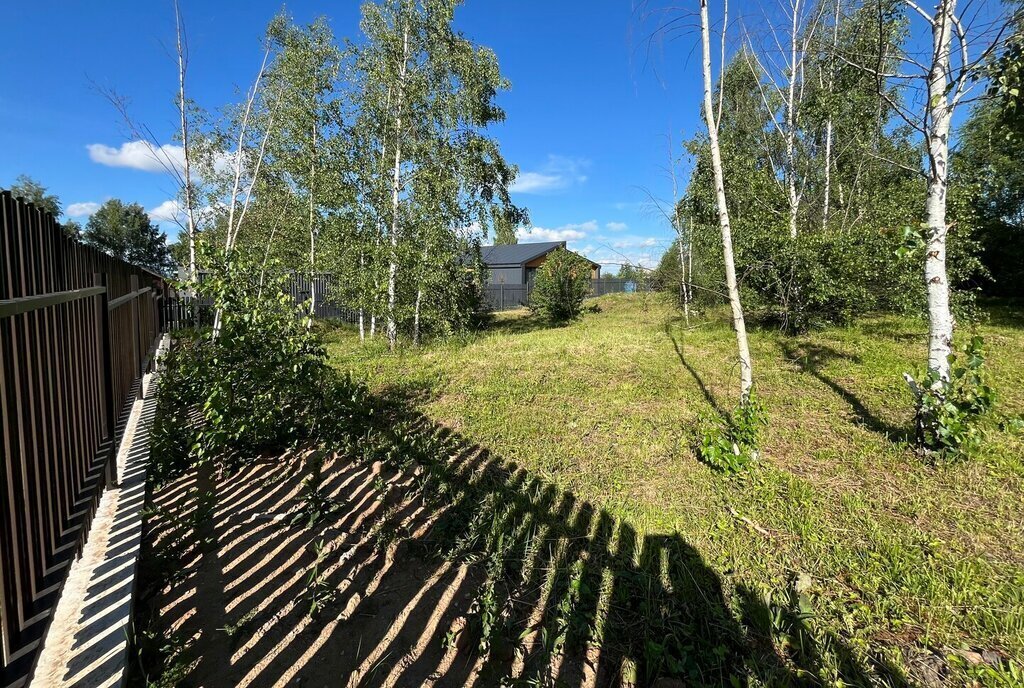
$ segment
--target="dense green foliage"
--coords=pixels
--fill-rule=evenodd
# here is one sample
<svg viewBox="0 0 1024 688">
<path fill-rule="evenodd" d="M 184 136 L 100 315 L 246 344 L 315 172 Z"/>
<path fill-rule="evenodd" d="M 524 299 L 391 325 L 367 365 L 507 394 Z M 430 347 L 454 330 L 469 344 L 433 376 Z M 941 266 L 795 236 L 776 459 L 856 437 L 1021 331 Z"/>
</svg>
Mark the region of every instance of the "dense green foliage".
<svg viewBox="0 0 1024 688">
<path fill-rule="evenodd" d="M 200 232 L 212 242 L 249 251 L 301 273 L 331 273 L 334 293 L 312 293 L 310 303 L 330 299 L 358 312 L 366 336 L 385 330 L 393 348 L 401 334 L 417 342 L 422 336 L 451 334 L 471 326 L 479 309 L 478 270 L 465 271 L 466 260 L 492 231 L 503 241 L 515 241 L 515 229 L 527 220 L 526 212 L 512 203 L 508 190 L 517 174 L 486 130 L 506 117 L 495 99 L 509 86 L 492 51 L 473 42 L 454 29 L 457 0 L 389 0 L 363 4 L 360 41 L 338 41 L 325 17 L 302 26 L 282 12 L 267 26 L 267 69 L 252 89 L 252 102 L 227 108 L 220 118 L 189 110 L 199 199 L 211 211 L 200 214 Z M 224 150 L 241 163 L 224 165 Z"/>
<path fill-rule="evenodd" d="M 525 215 L 509 212 L 503 208 L 495 206 L 492 213 L 492 227 L 494 235 L 494 244 L 499 245 L 509 245 L 518 243 L 518 238 L 516 233 L 517 225 L 525 221 Z"/>
<path fill-rule="evenodd" d="M 591 278 L 591 266 L 589 262 L 577 254 L 560 247 L 549 254 L 541 267 L 537 270 L 536 278 L 531 295 L 530 308 L 554 323 L 564 323 L 579 317 L 582 311 L 583 301 L 590 288 Z"/>
<path fill-rule="evenodd" d="M 125 203 L 117 199 L 112 199 L 105 202 L 89 219 L 82 237 L 83 242 L 122 260 L 161 273 L 168 273 L 173 265 L 166 241 L 166 237 L 151 220 L 141 205 L 137 203 Z"/>
<path fill-rule="evenodd" d="M 947 380 L 942 379 L 933 371 L 928 371 L 912 384 L 917 398 L 916 431 L 918 445 L 941 462 L 974 456 L 980 446 L 981 436 L 978 420 L 992 409 L 994 393 L 988 382 L 984 366 L 983 340 L 975 335 L 960 356 L 951 356 L 951 377 Z"/>
<path fill-rule="evenodd" d="M 275 264 L 264 268 L 237 251 L 229 258 L 212 251 L 203 258 L 212 269 L 202 284 L 200 294 L 212 301 L 212 307 L 221 313 L 219 333 L 209 330 L 186 332 L 178 337 L 166 359 L 158 393 L 158 411 L 153 433 L 154 469 L 159 479 L 169 477 L 197 462 L 234 464 L 302 442 L 346 442 L 353 432 L 354 419 L 363 412 L 359 387 L 329 371 L 320 337 L 283 287 L 287 276 Z"/>
<path fill-rule="evenodd" d="M 57 221 L 62 213 L 63 205 L 59 197 L 51 192 L 39 182 L 25 174 L 20 174 L 9 189 L 14 198 L 20 198 L 51 214 Z M 81 227 L 78 222 L 69 219 L 62 222 L 62 227 L 67 235 L 73 238 L 78 238 L 81 232 Z"/>
<path fill-rule="evenodd" d="M 16 178 L 15 183 L 11 185 L 10 190 L 13 196 L 27 201 L 48 212 L 57 218 L 62 214 L 62 205 L 58 196 L 49 192 L 42 184 L 27 175 L 21 174 Z"/>
<path fill-rule="evenodd" d="M 960 141 L 952 158 L 953 181 L 965 207 L 971 212 L 970 221 L 977 226 L 976 238 L 980 248 L 980 258 L 988 274 L 979 285 L 987 292 L 1009 296 L 1024 296 L 1024 168 L 1020 162 L 1024 154 L 1024 137 L 1007 137 L 1000 121 L 1002 116 L 997 101 L 987 100 L 977 105 L 961 129 Z"/>
<path fill-rule="evenodd" d="M 774 119 L 781 103 L 772 99 L 774 86 L 765 83 L 755 56 L 743 49 L 726 65 L 717 97 L 723 101 L 720 135 L 728 208 L 732 223 L 734 248 L 743 305 L 753 319 L 773 323 L 791 331 L 851 322 L 855 316 L 873 311 L 923 312 L 925 301 L 920 262 L 900 253 L 906 227 L 922 226 L 925 186 L 920 172 L 921 152 L 910 127 L 899 119 L 895 105 L 905 96 L 893 85 L 880 97 L 876 78 L 855 63 L 886 66 L 894 60 L 887 46 L 905 39 L 906 19 L 899 4 L 861 5 L 839 19 L 833 50 L 831 31 L 819 27 L 809 52 L 793 171 L 800 182 L 795 237 L 786 225 L 790 210 L 779 161 L 786 157 L 785 140 Z M 724 277 L 707 137 L 697 136 L 686 145 L 695 162 L 692 177 L 678 207 L 683 232 L 692 247 L 694 298 L 708 306 L 722 301 Z M 984 266 L 975 258 L 979 237 L 1000 229 L 978 230 L 978 217 L 988 215 L 972 197 L 972 187 L 958 183 L 963 176 L 954 177 L 949 200 L 948 267 L 955 309 L 968 314 L 972 291 L 987 285 Z M 681 294 L 678 240 L 662 259 L 656 276 L 663 289 Z M 965 125 L 966 137 L 986 137 L 993 131 L 990 121 Z M 1005 167 L 998 188 L 1012 189 Z M 955 171 L 967 162 L 957 157 L 952 164 Z M 991 201 L 994 189 L 984 196 Z"/>
<path fill-rule="evenodd" d="M 995 108 L 1001 135 L 1008 139 L 1017 139 L 1018 143 L 1024 135 L 1024 3 L 1019 0 L 1002 0 L 1005 4 L 1013 8 L 1015 13 L 1008 28 L 1011 34 L 1003 45 L 1003 49 L 987 67 L 986 76 L 989 80 L 989 95 L 995 97 Z"/>
</svg>

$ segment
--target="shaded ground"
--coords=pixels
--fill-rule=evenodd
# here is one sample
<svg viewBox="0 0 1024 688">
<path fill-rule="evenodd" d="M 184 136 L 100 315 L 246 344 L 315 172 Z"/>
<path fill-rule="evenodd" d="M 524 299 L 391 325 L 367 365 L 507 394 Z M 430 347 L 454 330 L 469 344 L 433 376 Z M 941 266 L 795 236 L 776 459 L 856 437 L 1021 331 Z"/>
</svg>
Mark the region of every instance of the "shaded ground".
<svg viewBox="0 0 1024 688">
<path fill-rule="evenodd" d="M 155 497 L 147 548 L 148 567 L 139 618 L 161 637 L 171 638 L 164 682 L 198 686 L 382 686 L 543 685 L 580 686 L 683 685 L 728 685 L 733 681 L 783 685 L 803 684 L 822 667 L 817 647 L 799 615 L 805 589 L 795 580 L 790 600 L 778 606 L 752 590 L 741 589 L 742 606 L 735 612 L 724 597 L 719 578 L 679 535 L 640 535 L 633 525 L 551 486 L 412 412 L 387 409 L 387 444 L 396 450 L 391 460 L 356 463 L 332 456 L 323 466 L 322 494 L 335 499 L 335 510 L 314 525 L 293 516 L 304 513 L 303 482 L 311 474 L 308 456 L 255 463 L 220 479 L 194 472 L 160 489 Z M 902 683 L 886 666 L 860 667 L 835 637 L 830 639 L 845 659 L 839 670 L 846 681 L 864 686 L 874 676 Z M 772 634 L 781 631 L 798 642 L 781 655 L 775 648 Z"/>
</svg>

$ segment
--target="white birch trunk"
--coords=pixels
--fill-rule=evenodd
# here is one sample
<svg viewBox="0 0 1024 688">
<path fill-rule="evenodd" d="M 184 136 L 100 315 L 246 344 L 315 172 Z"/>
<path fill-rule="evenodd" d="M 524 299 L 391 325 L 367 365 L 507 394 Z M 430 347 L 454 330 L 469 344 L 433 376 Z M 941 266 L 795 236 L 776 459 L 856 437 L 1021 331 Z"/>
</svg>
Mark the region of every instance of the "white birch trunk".
<svg viewBox="0 0 1024 688">
<path fill-rule="evenodd" d="M 924 274 L 927 290 L 929 318 L 929 369 L 937 372 L 944 381 L 949 378 L 949 356 L 952 351 L 954 321 L 950 310 L 946 258 L 947 223 L 946 219 L 949 137 L 953 109 L 947 87 L 947 76 L 950 65 L 950 47 L 956 0 L 940 0 L 933 21 L 933 58 L 928 78 L 928 102 L 926 106 L 930 125 L 927 133 L 928 173 L 926 212 L 927 229 Z"/>
<path fill-rule="evenodd" d="M 681 231 L 678 235 L 678 249 L 681 272 L 681 276 L 680 293 L 683 304 L 685 322 L 689 327 L 689 307 L 686 289 L 687 275 L 683 241 Z"/>
<path fill-rule="evenodd" d="M 396 288 L 397 276 L 399 217 L 401 182 L 401 144 L 402 110 L 404 103 L 405 76 L 407 72 L 409 39 L 409 31 L 406 25 L 403 37 L 403 54 L 399 74 L 396 115 L 396 128 L 395 153 L 392 180 L 391 219 L 390 240 L 391 250 L 387 288 L 388 300 L 388 310 L 387 333 L 389 346 L 393 351 L 397 344 Z"/>
<path fill-rule="evenodd" d="M 189 243 L 189 265 L 188 278 L 190 283 L 194 285 L 197 280 L 197 273 L 195 243 L 196 233 L 195 228 L 194 201 L 192 197 L 190 153 L 185 86 L 185 80 L 187 64 L 183 36 L 182 24 L 178 5 L 175 1 L 176 34 L 179 72 L 179 104 L 180 126 L 183 154 L 183 191 L 186 213 L 186 230 Z"/>
<path fill-rule="evenodd" d="M 797 83 L 799 71 L 797 62 L 798 44 L 798 35 L 800 12 L 800 0 L 795 0 L 791 7 L 792 13 L 792 22 L 790 40 L 790 73 L 788 79 L 788 90 L 786 104 L 786 132 L 785 136 L 786 156 L 785 172 L 789 206 L 789 229 L 791 238 L 797 238 L 797 229 L 798 209 L 800 200 L 797 189 L 795 150 L 796 128 L 796 109 Z"/>
<path fill-rule="evenodd" d="M 361 302 L 358 311 L 358 319 L 359 337 L 360 343 L 365 342 L 365 333 L 364 310 L 362 302 L 365 298 L 365 295 L 361 293 L 359 298 Z M 362 285 L 363 273 L 365 270 L 365 264 L 364 253 L 361 247 L 360 252 L 360 281 Z M 360 288 L 360 292 L 363 292 L 362 288 Z M 359 246 L 363 246 L 361 242 Z"/>
<path fill-rule="evenodd" d="M 688 237 L 687 242 L 687 281 L 683 284 L 685 285 L 687 310 L 689 310 L 689 305 L 692 301 L 692 278 L 693 268 L 692 264 L 693 260 L 693 254 L 692 237 Z"/>
<path fill-rule="evenodd" d="M 832 157 L 833 121 L 830 115 L 826 123 L 824 174 L 824 193 L 823 204 L 822 227 L 825 228 L 828 223 L 830 212 L 831 177 Z"/>
<path fill-rule="evenodd" d="M 248 96 L 240 127 L 234 163 L 234 177 L 229 204 L 227 230 L 225 242 L 225 255 L 233 250 L 241 224 L 240 218 L 236 226 L 235 217 L 242 172 L 242 163 L 244 143 L 250 114 L 254 102 L 257 96 L 270 53 L 269 47 L 264 54 L 263 61 L 252 88 Z M 272 127 L 273 115 L 260 147 L 259 156 L 248 190 L 242 213 L 243 218 L 248 206 L 256 180 L 257 180 L 265 149 Z M 217 308 L 215 312 L 212 336 L 214 340 L 219 339 L 222 323 L 222 309 Z"/>
<path fill-rule="evenodd" d="M 420 313 L 423 290 L 421 286 L 417 291 L 417 294 L 415 302 L 413 332 L 413 340 L 414 346 L 419 346 L 420 340 Z"/>
<path fill-rule="evenodd" d="M 822 224 L 823 229 L 827 227 L 831 211 L 831 178 L 834 130 L 833 119 L 831 111 L 826 122 L 823 205 Z M 829 73 L 827 93 L 832 96 L 835 86 L 835 54 L 838 48 L 838 38 L 841 4 L 841 0 L 836 0 L 833 21 L 832 52 L 829 63 Z"/>
<path fill-rule="evenodd" d="M 376 333 L 376 303 L 380 288 L 379 274 L 375 268 L 372 279 L 373 290 L 372 305 L 370 319 L 369 338 L 372 340 Z M 379 259 L 381 239 L 385 231 L 385 226 L 382 212 L 376 213 L 377 232 L 374 239 L 374 257 Z M 386 127 L 381 135 L 380 156 L 380 172 L 381 178 L 385 178 L 387 171 L 387 157 L 386 153 L 387 133 Z M 385 106 L 385 112 L 390 112 L 393 87 L 389 85 L 387 91 Z"/>
<path fill-rule="evenodd" d="M 316 237 L 314 193 L 316 167 L 315 163 L 317 134 L 317 129 L 315 123 L 312 132 L 312 142 L 309 185 L 309 203 L 308 226 L 310 241 L 310 250 L 309 254 L 310 266 L 310 294 L 309 317 L 306 328 L 311 328 L 317 302 L 317 295 L 315 273 L 315 259 Z"/>
<path fill-rule="evenodd" d="M 701 0 L 700 5 L 703 61 L 704 103 L 703 111 L 706 124 L 708 129 L 715 183 L 716 201 L 721 230 L 727 286 L 738 350 L 741 380 L 740 399 L 744 404 L 749 398 L 752 387 L 752 365 L 747 338 L 743 311 L 739 296 L 735 270 L 730 223 L 724 188 L 724 178 L 718 138 L 717 124 L 714 120 L 714 113 L 712 99 L 712 78 L 710 48 L 710 33 L 708 13 L 708 0 Z"/>
</svg>

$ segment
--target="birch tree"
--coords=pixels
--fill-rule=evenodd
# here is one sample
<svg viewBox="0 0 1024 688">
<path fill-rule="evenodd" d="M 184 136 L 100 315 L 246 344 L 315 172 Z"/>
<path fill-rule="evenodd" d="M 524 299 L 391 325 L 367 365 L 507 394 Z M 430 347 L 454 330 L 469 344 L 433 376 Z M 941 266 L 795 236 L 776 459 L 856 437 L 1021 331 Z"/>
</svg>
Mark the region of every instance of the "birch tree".
<svg viewBox="0 0 1024 688">
<path fill-rule="evenodd" d="M 718 137 L 718 126 L 721 115 L 716 116 L 712 96 L 714 85 L 712 74 L 710 26 L 708 11 L 708 0 L 700 0 L 700 12 L 702 55 L 703 93 L 703 116 L 707 128 L 714 175 L 715 195 L 722 241 L 726 281 L 734 331 L 737 339 L 738 359 L 740 366 L 740 397 L 741 405 L 749 401 L 753 383 L 753 372 L 742 305 L 740 299 L 734 260 L 731 228 L 724 184 L 724 175 Z M 722 30 L 723 45 L 727 27 L 723 25 Z"/>
<path fill-rule="evenodd" d="M 879 94 L 905 123 L 921 134 L 926 155 L 923 173 L 927 187 L 922 238 L 924 258 L 923 273 L 926 290 L 929 327 L 928 369 L 939 383 L 949 380 L 955 323 L 950 304 L 949 270 L 947 264 L 947 239 L 949 228 L 947 213 L 951 127 L 954 113 L 977 84 L 976 77 L 988 59 L 1001 43 L 1009 22 L 1008 18 L 993 22 L 984 22 L 984 28 L 977 31 L 957 13 L 957 0 L 940 0 L 932 11 L 911 0 L 902 0 L 910 16 L 912 30 L 909 45 L 895 46 L 896 69 L 888 70 L 861 62 L 856 55 L 842 57 L 846 62 L 870 73 L 877 81 Z M 909 105 L 893 98 L 887 86 L 895 81 L 912 94 Z M 919 58 L 914 39 L 926 33 L 930 35 L 929 45 L 923 61 Z M 922 27 L 920 33 L 914 33 L 914 27 Z M 883 4 L 878 0 L 879 15 Z"/>
<path fill-rule="evenodd" d="M 504 119 L 504 112 L 493 102 L 497 92 L 507 87 L 492 51 L 477 46 L 452 29 L 457 0 L 388 0 L 379 4 L 367 3 L 363 8 L 364 44 L 355 47 L 356 104 L 361 116 L 357 126 L 364 149 L 381 150 L 381 159 L 387 161 L 386 189 L 369 180 L 363 197 L 373 206 L 372 216 L 380 230 L 380 243 L 385 249 L 383 298 L 389 347 L 396 347 L 400 323 L 408 316 L 416 327 L 417 300 L 421 306 L 426 296 L 418 288 L 404 289 L 417 282 L 415 265 L 424 260 L 437 268 L 436 259 L 430 251 L 407 251 L 403 246 L 414 238 L 413 224 L 427 205 L 416 201 L 415 185 L 428 177 L 452 177 L 443 206 L 457 205 L 460 210 L 429 217 L 429 225 L 444 228 L 451 243 L 455 243 L 456 230 L 471 218 L 482 225 L 489 221 L 494 203 L 501 203 L 513 212 L 507 189 L 514 179 L 515 169 L 504 162 L 495 143 L 483 134 L 487 126 Z"/>
<path fill-rule="evenodd" d="M 833 161 L 834 117 L 830 107 L 825 124 L 824 159 L 823 164 L 824 184 L 822 204 L 822 228 L 827 227 L 831 211 L 832 171 Z M 835 55 L 837 51 L 839 34 L 842 0 L 835 0 L 832 24 L 832 36 L 831 45 L 826 58 L 827 62 L 826 77 L 822 79 L 819 71 L 819 87 L 826 93 L 833 97 L 835 92 L 836 60 Z"/>
<path fill-rule="evenodd" d="M 339 204 L 341 162 L 337 157 L 330 159 L 329 154 L 337 149 L 331 140 L 342 135 L 340 105 L 336 96 L 336 83 L 339 75 L 341 55 L 327 22 L 322 17 L 306 27 L 295 26 L 286 15 L 280 14 L 272 21 L 267 30 L 268 39 L 276 54 L 267 74 L 267 99 L 273 103 L 275 124 L 268 148 L 268 168 L 302 204 L 304 217 L 298 225 L 304 228 L 307 250 L 306 271 L 310 279 L 309 316 L 314 316 L 318 298 L 315 276 L 318 268 L 317 251 L 318 238 L 323 228 L 325 207 L 328 203 Z"/>
<path fill-rule="evenodd" d="M 810 5 L 809 0 L 790 0 L 783 7 L 786 26 L 783 31 L 777 30 L 773 21 L 767 20 L 772 44 L 783 57 L 781 62 L 773 56 L 774 50 L 757 51 L 750 46 L 751 65 L 756 64 L 767 81 L 766 87 L 772 90 L 771 96 L 763 88 L 761 94 L 766 109 L 772 113 L 771 123 L 784 142 L 784 154 L 779 175 L 784 186 L 788 204 L 788 225 L 791 238 L 796 238 L 798 231 L 798 215 L 804 192 L 804 184 L 799 174 L 798 151 L 800 128 L 800 117 L 805 91 L 805 70 L 809 47 L 813 42 L 820 12 Z M 780 114 L 773 105 L 776 101 L 782 104 Z"/>
<path fill-rule="evenodd" d="M 149 155 L 172 179 L 177 189 L 177 195 L 181 200 L 180 211 L 172 219 L 185 233 L 188 244 L 188 279 L 194 283 L 197 279 L 196 252 L 195 248 L 199 227 L 191 131 L 193 107 L 186 93 L 187 72 L 189 64 L 189 53 L 186 26 L 177 0 L 173 4 L 175 24 L 174 57 L 177 69 L 176 79 L 175 108 L 178 116 L 177 137 L 181 142 L 180 152 L 173 146 L 162 145 L 158 137 L 148 125 L 133 118 L 129 111 L 127 99 L 114 90 L 97 86 L 97 91 L 111 103 L 123 121 L 131 138 L 145 146 Z"/>
<path fill-rule="evenodd" d="M 196 236 L 197 230 L 195 200 L 195 190 L 193 186 L 190 147 L 190 132 L 188 112 L 189 102 L 186 96 L 186 76 L 189 58 L 186 33 L 178 2 L 175 2 L 176 49 L 178 68 L 178 87 L 177 106 L 179 117 L 181 143 L 182 147 L 181 180 L 181 193 L 184 201 L 185 227 L 189 253 L 188 280 L 194 284 L 198 279 L 196 260 Z"/>
</svg>

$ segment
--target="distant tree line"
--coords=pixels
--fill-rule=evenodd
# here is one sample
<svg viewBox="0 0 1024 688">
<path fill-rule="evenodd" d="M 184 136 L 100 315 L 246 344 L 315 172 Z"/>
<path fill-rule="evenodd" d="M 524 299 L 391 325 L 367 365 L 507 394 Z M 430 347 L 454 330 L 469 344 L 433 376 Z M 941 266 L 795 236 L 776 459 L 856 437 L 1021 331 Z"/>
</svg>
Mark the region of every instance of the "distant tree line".
<svg viewBox="0 0 1024 688">
<path fill-rule="evenodd" d="M 100 206 L 89 218 L 84 229 L 78 222 L 67 218 L 61 225 L 66 233 L 71 237 L 127 262 L 163 274 L 170 274 L 174 266 L 166 236 L 138 203 L 126 203 L 117 199 L 110 199 Z M 60 199 L 39 182 L 26 175 L 19 175 L 9 189 L 13 196 L 33 204 L 49 213 L 59 220 L 63 212 L 63 205 Z"/>
</svg>

